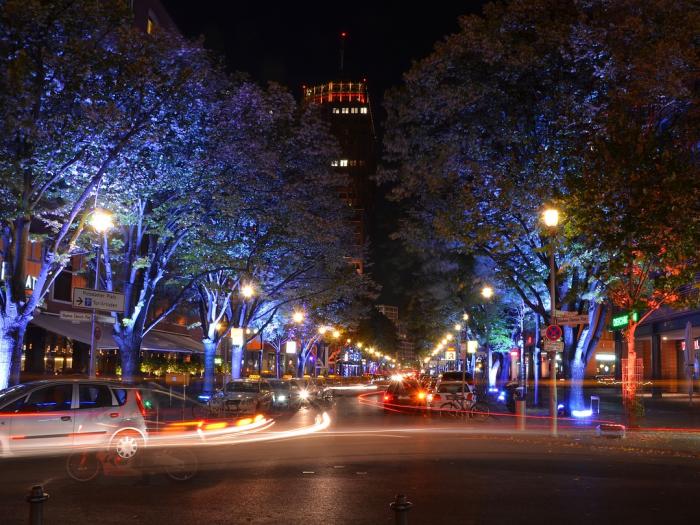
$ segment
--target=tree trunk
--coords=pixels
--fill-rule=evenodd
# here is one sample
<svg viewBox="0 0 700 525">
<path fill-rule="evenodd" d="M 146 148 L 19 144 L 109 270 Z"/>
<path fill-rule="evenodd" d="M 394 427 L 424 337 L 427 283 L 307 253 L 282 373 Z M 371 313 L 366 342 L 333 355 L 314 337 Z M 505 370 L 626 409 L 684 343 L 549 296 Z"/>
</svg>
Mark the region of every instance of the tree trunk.
<svg viewBox="0 0 700 525">
<path fill-rule="evenodd" d="M 243 352 L 243 347 L 240 345 L 232 345 L 231 352 L 231 375 L 232 379 L 241 379 L 241 363 Z"/>
<path fill-rule="evenodd" d="M 570 364 L 571 382 L 569 398 L 569 406 L 571 411 L 579 411 L 580 414 L 588 408 L 584 401 L 583 390 L 583 383 L 586 367 L 586 363 L 580 358 L 575 358 Z"/>
<path fill-rule="evenodd" d="M 9 383 L 13 385 L 20 383 L 21 364 L 22 353 L 24 342 L 24 338 L 28 322 L 28 321 L 19 324 L 13 337 L 14 348 L 13 346 Z"/>
<path fill-rule="evenodd" d="M 203 394 L 209 395 L 214 392 L 215 362 L 215 357 L 218 343 L 207 338 L 203 340 L 204 352 L 204 379 Z"/>
<path fill-rule="evenodd" d="M 301 379 L 304 375 L 306 363 L 308 358 L 308 354 L 306 353 L 301 353 L 298 360 L 297 367 L 297 377 Z"/>
<path fill-rule="evenodd" d="M 11 305 L 8 309 L 12 311 L 10 314 L 6 313 L 0 317 L 0 390 L 6 388 L 19 382 L 19 374 L 21 362 L 21 352 L 25 331 L 30 319 L 21 317 Z"/>
<path fill-rule="evenodd" d="M 134 332 L 132 328 L 123 328 L 125 333 L 113 336 L 118 347 L 121 364 L 122 374 L 122 380 L 126 382 L 133 382 L 140 374 L 140 350 L 142 338 Z"/>
</svg>

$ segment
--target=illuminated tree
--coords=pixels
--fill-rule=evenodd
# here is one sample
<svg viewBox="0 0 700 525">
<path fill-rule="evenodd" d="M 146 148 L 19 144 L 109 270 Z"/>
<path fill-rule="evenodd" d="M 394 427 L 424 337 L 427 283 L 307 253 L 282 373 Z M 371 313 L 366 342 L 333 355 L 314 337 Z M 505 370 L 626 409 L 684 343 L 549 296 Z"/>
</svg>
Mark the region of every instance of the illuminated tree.
<svg viewBox="0 0 700 525">
<path fill-rule="evenodd" d="M 96 198 L 99 187 L 125 172 L 134 159 L 153 148 L 154 138 L 169 133 L 191 86 L 189 71 L 184 65 L 179 41 L 171 35 L 148 36 L 135 29 L 124 2 L 6 0 L 0 3 L 0 179 L 0 217 L 2 221 L 2 251 L 3 271 L 0 298 L 0 389 L 18 380 L 23 337 L 28 323 L 61 270 L 81 248 L 77 244 L 93 206 L 102 202 Z M 41 243 L 41 255 L 33 291 L 25 290 L 27 250 L 32 239 Z"/>
</svg>

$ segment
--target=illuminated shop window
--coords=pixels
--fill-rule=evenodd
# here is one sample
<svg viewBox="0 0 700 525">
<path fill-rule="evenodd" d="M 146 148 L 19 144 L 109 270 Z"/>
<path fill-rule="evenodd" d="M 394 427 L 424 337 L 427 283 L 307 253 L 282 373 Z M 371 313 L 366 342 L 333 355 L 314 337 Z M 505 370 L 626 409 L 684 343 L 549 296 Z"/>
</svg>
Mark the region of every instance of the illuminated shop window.
<svg viewBox="0 0 700 525">
<path fill-rule="evenodd" d="M 359 108 L 355 107 L 354 107 L 350 109 L 352 114 L 357 114 Z"/>
<path fill-rule="evenodd" d="M 333 114 L 338 114 L 340 113 L 340 109 L 338 108 L 333 108 L 332 111 Z"/>
<path fill-rule="evenodd" d="M 153 20 L 149 17 L 147 20 L 147 25 L 146 30 L 147 34 L 153 34 L 155 28 L 155 24 Z"/>
<path fill-rule="evenodd" d="M 360 109 L 360 113 L 365 114 L 369 113 L 368 112 L 367 107 L 361 107 Z"/>
<path fill-rule="evenodd" d="M 343 107 L 342 109 L 342 113 L 344 114 L 348 114 L 349 112 L 349 108 L 347 107 Z"/>
<path fill-rule="evenodd" d="M 339 162 L 340 167 L 347 167 L 348 165 L 348 159 L 341 159 Z"/>
</svg>

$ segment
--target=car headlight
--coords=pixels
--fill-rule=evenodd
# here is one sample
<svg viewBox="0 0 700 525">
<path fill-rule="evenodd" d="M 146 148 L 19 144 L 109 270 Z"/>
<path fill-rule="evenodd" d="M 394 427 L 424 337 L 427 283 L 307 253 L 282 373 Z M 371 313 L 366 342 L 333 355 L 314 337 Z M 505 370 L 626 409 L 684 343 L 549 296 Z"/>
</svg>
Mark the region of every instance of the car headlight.
<svg viewBox="0 0 700 525">
<path fill-rule="evenodd" d="M 276 399 L 278 401 L 283 402 L 287 400 L 286 395 L 278 395 Z"/>
<path fill-rule="evenodd" d="M 306 400 L 309 398 L 309 394 L 308 390 L 304 389 L 299 392 L 299 396 L 302 400 Z"/>
</svg>

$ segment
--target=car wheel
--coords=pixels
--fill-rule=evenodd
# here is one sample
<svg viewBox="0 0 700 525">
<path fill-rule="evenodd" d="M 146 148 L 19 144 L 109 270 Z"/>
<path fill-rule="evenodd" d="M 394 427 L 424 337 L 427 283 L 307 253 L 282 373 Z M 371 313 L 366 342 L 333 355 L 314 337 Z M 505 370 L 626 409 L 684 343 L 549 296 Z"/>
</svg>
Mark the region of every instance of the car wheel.
<svg viewBox="0 0 700 525">
<path fill-rule="evenodd" d="M 97 454 L 88 452 L 82 452 L 69 455 L 66 462 L 66 469 L 69 476 L 74 480 L 80 482 L 87 482 L 96 478 L 102 470 L 102 466 Z"/>
<path fill-rule="evenodd" d="M 116 454 L 119 459 L 126 461 L 130 461 L 135 458 L 144 446 L 144 442 L 142 437 L 137 431 L 127 430 L 118 433 L 113 437 L 112 442 L 111 450 Z"/>
<path fill-rule="evenodd" d="M 456 404 L 452 402 L 447 402 L 440 406 L 440 416 L 455 418 L 461 415 L 460 412 L 460 407 Z"/>
<path fill-rule="evenodd" d="M 470 410 L 469 415 L 470 419 L 474 419 L 479 421 L 483 421 L 488 419 L 490 412 L 489 408 L 485 406 L 479 405 L 474 405 Z"/>
</svg>

